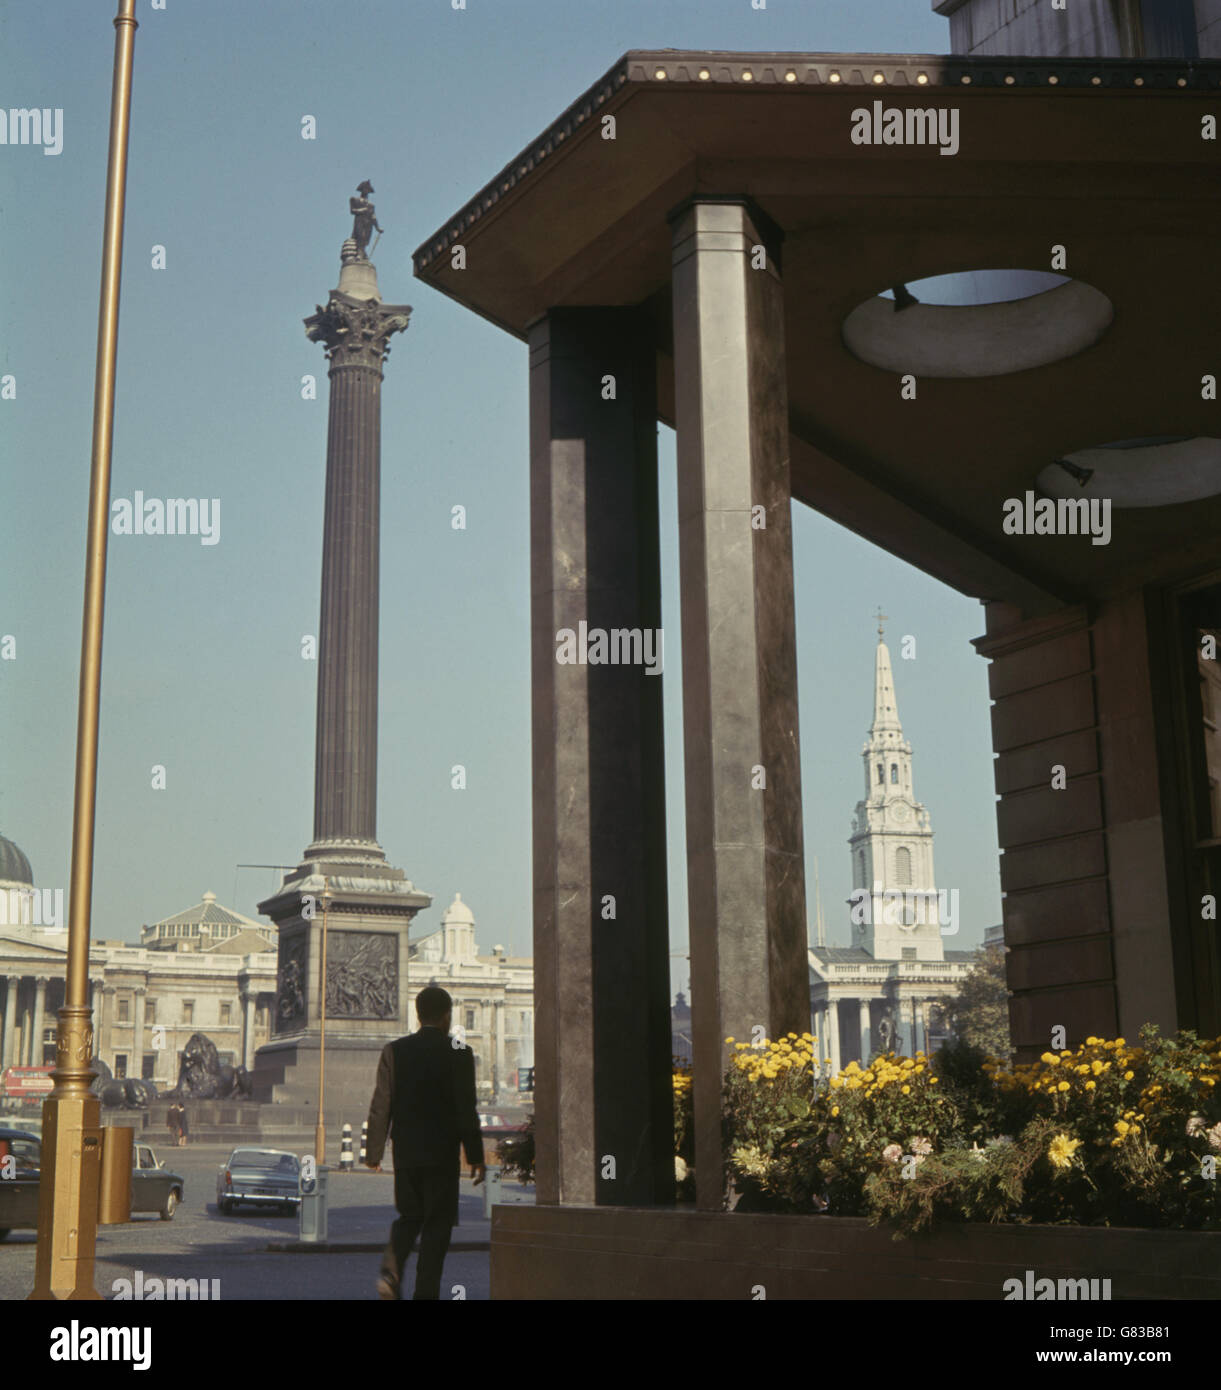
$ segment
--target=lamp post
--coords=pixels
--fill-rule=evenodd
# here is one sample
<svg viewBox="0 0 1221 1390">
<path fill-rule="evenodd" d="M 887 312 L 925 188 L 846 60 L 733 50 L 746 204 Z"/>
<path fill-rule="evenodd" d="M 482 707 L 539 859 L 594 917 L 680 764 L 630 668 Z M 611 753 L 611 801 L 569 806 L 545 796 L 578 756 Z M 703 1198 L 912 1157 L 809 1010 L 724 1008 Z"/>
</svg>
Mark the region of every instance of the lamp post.
<svg viewBox="0 0 1221 1390">
<path fill-rule="evenodd" d="M 114 50 L 101 283 L 97 340 L 78 712 L 65 1003 L 58 1013 L 53 1091 L 45 1103 L 35 1276 L 31 1299 L 100 1299 L 93 1282 L 101 1159 L 100 1105 L 92 1090 L 93 1023 L 88 978 L 102 645 L 123 231 L 135 28 L 135 0 L 119 0 Z"/>
<path fill-rule="evenodd" d="M 318 1166 L 324 1165 L 326 1140 L 324 1112 L 325 1084 L 325 1056 L 327 989 L 327 920 L 330 897 L 326 876 L 321 897 L 323 909 L 319 990 L 320 1006 L 320 1043 L 318 1101 L 318 1112 L 315 1133 L 315 1156 Z"/>
</svg>

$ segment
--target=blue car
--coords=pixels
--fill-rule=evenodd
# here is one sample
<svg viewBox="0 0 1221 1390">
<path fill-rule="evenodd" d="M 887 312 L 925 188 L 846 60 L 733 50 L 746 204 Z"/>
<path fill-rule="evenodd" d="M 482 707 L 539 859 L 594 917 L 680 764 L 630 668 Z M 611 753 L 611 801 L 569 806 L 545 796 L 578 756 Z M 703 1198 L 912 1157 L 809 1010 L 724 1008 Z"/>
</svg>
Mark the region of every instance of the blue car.
<svg viewBox="0 0 1221 1390">
<path fill-rule="evenodd" d="M 300 1162 L 294 1154 L 280 1150 L 240 1147 L 234 1149 L 218 1172 L 216 1193 L 217 1209 L 225 1216 L 242 1204 L 275 1208 L 286 1214 L 295 1214 L 300 1205 L 299 1184 Z"/>
</svg>

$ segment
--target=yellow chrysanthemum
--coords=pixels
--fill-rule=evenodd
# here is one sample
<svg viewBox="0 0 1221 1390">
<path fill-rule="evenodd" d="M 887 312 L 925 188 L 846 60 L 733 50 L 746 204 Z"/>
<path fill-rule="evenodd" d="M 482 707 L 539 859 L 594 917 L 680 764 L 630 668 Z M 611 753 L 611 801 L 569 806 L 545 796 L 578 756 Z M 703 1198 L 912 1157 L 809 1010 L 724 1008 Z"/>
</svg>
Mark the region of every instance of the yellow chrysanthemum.
<svg viewBox="0 0 1221 1390">
<path fill-rule="evenodd" d="M 1058 1168 L 1065 1168 L 1070 1167 L 1073 1155 L 1082 1142 L 1078 1139 L 1072 1139 L 1066 1134 L 1060 1133 L 1053 1138 L 1050 1144 L 1047 1155 L 1051 1162 Z"/>
</svg>

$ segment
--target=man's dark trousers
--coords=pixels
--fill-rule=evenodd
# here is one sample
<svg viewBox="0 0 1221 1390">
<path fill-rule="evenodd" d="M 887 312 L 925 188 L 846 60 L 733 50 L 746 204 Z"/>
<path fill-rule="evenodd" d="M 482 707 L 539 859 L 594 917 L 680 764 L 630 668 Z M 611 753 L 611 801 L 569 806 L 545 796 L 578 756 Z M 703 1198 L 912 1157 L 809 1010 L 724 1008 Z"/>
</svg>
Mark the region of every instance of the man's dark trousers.
<svg viewBox="0 0 1221 1390">
<path fill-rule="evenodd" d="M 395 1168 L 395 1203 L 399 1216 L 392 1225 L 389 1242 L 383 1255 L 382 1273 L 392 1278 L 396 1287 L 401 1283 L 403 1269 L 419 1237 L 420 1241 L 414 1300 L 439 1300 L 442 1268 L 457 1217 L 460 1176 L 455 1153 L 455 1164 L 445 1167 Z"/>
</svg>

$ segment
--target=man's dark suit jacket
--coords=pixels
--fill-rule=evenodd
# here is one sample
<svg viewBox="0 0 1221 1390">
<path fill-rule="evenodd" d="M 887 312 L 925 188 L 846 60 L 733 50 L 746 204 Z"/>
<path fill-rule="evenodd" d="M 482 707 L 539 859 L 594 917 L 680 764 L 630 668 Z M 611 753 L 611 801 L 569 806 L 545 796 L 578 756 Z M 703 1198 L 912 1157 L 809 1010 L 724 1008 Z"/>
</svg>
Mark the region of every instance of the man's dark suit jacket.
<svg viewBox="0 0 1221 1390">
<path fill-rule="evenodd" d="M 395 1169 L 438 1165 L 456 1170 L 460 1145 L 469 1164 L 484 1165 L 484 1154 L 476 1100 L 474 1053 L 437 1027 L 421 1026 L 418 1031 L 387 1044 L 381 1052 L 374 1095 L 370 1107 L 366 1152 L 367 1164 L 381 1163 L 388 1134 L 393 1143 Z"/>
</svg>

